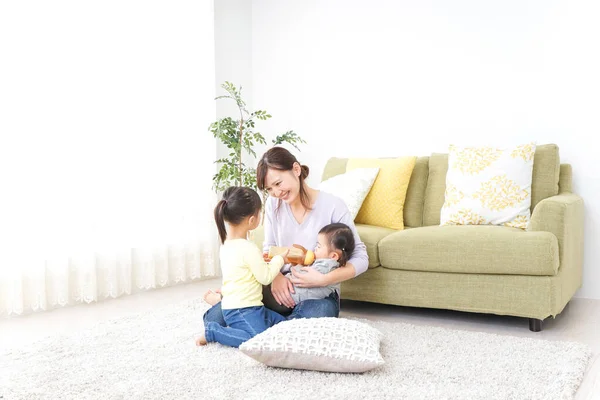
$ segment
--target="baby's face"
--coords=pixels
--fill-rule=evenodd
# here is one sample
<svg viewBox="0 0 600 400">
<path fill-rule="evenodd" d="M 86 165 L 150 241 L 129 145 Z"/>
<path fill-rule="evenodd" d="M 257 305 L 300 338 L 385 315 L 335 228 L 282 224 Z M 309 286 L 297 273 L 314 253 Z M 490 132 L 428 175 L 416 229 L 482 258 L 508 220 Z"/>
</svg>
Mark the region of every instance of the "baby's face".
<svg viewBox="0 0 600 400">
<path fill-rule="evenodd" d="M 318 237 L 317 244 L 314 251 L 316 259 L 331 258 L 331 252 L 329 249 L 326 236 L 323 234 L 319 234 Z"/>
</svg>

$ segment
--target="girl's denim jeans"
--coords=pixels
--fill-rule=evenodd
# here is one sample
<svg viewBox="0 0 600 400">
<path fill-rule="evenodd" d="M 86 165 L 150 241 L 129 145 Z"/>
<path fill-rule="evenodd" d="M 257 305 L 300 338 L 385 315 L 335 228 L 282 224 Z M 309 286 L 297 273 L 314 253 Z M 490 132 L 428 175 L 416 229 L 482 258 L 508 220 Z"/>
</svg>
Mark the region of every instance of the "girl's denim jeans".
<svg viewBox="0 0 600 400">
<path fill-rule="evenodd" d="M 222 310 L 222 317 L 227 326 L 225 326 L 217 322 L 206 321 L 206 313 L 205 316 L 205 337 L 208 342 L 217 342 L 229 346 L 237 348 L 243 343 L 274 325 L 286 319 L 279 314 L 262 306 L 244 307 L 243 308 Z"/>
<path fill-rule="evenodd" d="M 296 305 L 292 312 L 289 316 L 284 317 L 265 307 L 249 307 L 252 308 L 261 308 L 282 318 L 280 320 L 300 318 L 335 317 L 339 317 L 340 308 L 338 292 L 333 292 L 330 296 L 324 299 L 314 300 L 305 300 Z M 210 326 L 211 331 L 215 329 L 215 325 L 222 327 L 230 326 L 224 317 L 225 313 L 232 310 L 221 310 L 221 303 L 217 303 L 206 312 L 203 317 L 207 340 L 210 341 L 208 331 Z M 247 337 L 246 341 L 255 335 Z"/>
</svg>

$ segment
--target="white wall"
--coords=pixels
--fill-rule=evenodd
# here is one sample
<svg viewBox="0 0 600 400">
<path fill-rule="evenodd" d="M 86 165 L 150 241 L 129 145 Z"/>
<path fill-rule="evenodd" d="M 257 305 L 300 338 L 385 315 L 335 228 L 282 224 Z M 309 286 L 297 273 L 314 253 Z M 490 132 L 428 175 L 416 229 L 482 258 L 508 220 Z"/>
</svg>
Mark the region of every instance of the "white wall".
<svg viewBox="0 0 600 400">
<path fill-rule="evenodd" d="M 574 190 L 586 200 L 584 287 L 577 293 L 579 297 L 600 298 L 600 251 L 593 247 L 600 237 L 600 205 L 595 201 L 600 194 L 600 181 L 597 177 L 597 149 L 591 143 L 600 131 L 600 54 L 597 50 L 600 36 L 600 3 L 595 1 L 515 1 L 493 2 L 465 1 L 358 1 L 308 0 L 300 1 L 254 0 L 252 4 L 252 103 L 254 107 L 267 109 L 274 117 L 261 130 L 269 136 L 292 128 L 309 142 L 298 155 L 301 161 L 312 168 L 310 183 L 318 183 L 327 158 L 333 156 L 376 156 L 427 155 L 434 151 L 446 152 L 449 143 L 519 142 L 530 141 L 559 144 L 562 162 L 572 163 L 574 170 Z"/>
<path fill-rule="evenodd" d="M 242 86 L 242 96 L 246 103 L 249 111 L 252 107 L 252 2 L 247 0 L 214 0 L 215 22 L 215 72 L 216 96 L 227 94 L 220 86 L 226 81 L 234 83 L 237 87 Z M 216 100 L 216 115 L 218 119 L 228 116 L 238 117 L 239 112 L 234 102 L 228 99 Z M 228 150 L 217 140 L 217 158 L 227 156 Z"/>
<path fill-rule="evenodd" d="M 214 6 L 215 16 L 215 47 L 216 89 L 217 95 L 226 94 L 220 85 L 226 81 L 232 82 L 237 86 L 241 85 L 244 97 L 249 107 L 251 107 L 252 83 L 252 2 L 245 0 L 215 0 Z M 217 117 L 224 117 L 237 110 L 233 101 L 219 100 L 217 104 Z"/>
</svg>

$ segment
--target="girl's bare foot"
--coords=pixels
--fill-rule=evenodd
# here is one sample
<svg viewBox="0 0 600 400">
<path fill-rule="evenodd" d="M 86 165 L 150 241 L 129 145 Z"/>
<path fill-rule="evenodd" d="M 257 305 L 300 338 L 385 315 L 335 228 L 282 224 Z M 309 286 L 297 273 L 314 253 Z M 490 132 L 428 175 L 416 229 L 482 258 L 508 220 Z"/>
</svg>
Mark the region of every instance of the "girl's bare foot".
<svg viewBox="0 0 600 400">
<path fill-rule="evenodd" d="M 207 342 L 204 335 L 202 335 L 196 339 L 196 346 L 203 346 L 207 345 Z"/>
<path fill-rule="evenodd" d="M 203 298 L 205 302 L 213 306 L 221 301 L 221 295 L 211 290 L 209 290 L 204 294 Z"/>
</svg>

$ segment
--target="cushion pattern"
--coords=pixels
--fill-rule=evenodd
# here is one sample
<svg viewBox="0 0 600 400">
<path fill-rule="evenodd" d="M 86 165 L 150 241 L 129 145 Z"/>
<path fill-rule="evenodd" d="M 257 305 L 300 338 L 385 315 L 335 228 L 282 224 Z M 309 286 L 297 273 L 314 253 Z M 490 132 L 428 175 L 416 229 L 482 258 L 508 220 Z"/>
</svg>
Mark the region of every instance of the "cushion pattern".
<svg viewBox="0 0 600 400">
<path fill-rule="evenodd" d="M 533 166 L 531 196 L 531 211 L 542 200 L 558 194 L 558 185 L 560 173 L 560 165 L 559 150 L 557 144 L 544 144 L 536 146 Z M 429 159 L 429 172 L 425 194 L 423 209 L 423 226 L 439 225 L 441 210 L 445 199 L 446 179 L 446 175 L 448 168 L 448 154 L 438 153 L 432 153 Z"/>
<path fill-rule="evenodd" d="M 383 365 L 384 361 L 379 351 L 382 335 L 380 331 L 363 322 L 341 318 L 304 318 L 284 321 L 268 329 L 242 344 L 239 348 L 241 352 L 266 365 L 275 367 L 333 372 L 364 372 Z"/>
<path fill-rule="evenodd" d="M 535 147 L 535 142 L 506 148 L 486 147 L 466 147 L 450 146 L 449 163 L 446 178 L 445 201 L 441 211 L 440 225 L 502 225 L 524 229 L 528 226 L 530 218 L 532 172 Z"/>
</svg>

